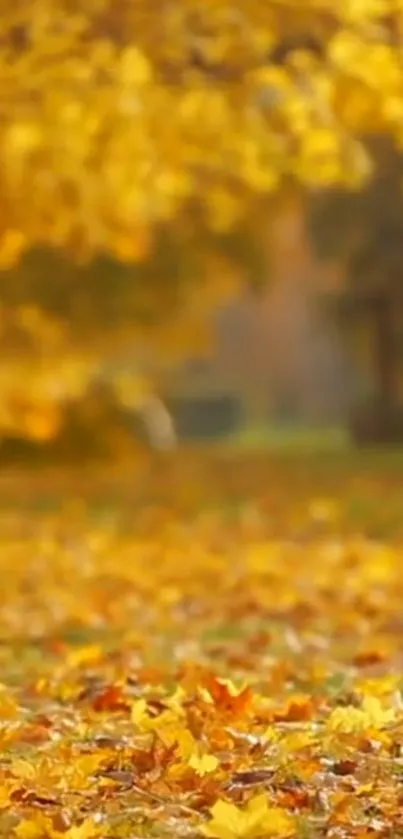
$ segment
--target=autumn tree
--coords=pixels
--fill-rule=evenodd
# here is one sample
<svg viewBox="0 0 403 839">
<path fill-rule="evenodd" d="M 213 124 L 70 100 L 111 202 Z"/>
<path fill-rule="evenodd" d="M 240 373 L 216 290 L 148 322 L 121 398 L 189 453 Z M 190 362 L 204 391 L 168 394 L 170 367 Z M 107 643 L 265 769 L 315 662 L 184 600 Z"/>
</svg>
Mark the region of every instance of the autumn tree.
<svg viewBox="0 0 403 839">
<path fill-rule="evenodd" d="M 205 312 L 249 272 L 231 269 L 231 247 L 222 259 L 224 244 L 243 237 L 247 250 L 257 236 L 270 237 L 270 214 L 278 209 L 278 196 L 291 188 L 322 190 L 332 184 L 355 191 L 371 176 L 371 152 L 363 139 L 369 132 L 389 135 L 398 147 L 403 142 L 403 72 L 399 47 L 403 28 L 402 0 L 268 0 L 179 0 L 151 3 L 147 0 L 0 0 L 2 31 L 0 42 L 0 77 L 3 94 L 0 104 L 0 244 L 2 319 L 1 341 L 25 375 L 19 375 L 21 391 L 33 380 L 33 364 L 52 405 L 60 398 L 48 381 L 69 382 L 88 381 L 87 371 L 106 357 L 139 352 L 138 347 L 173 347 L 185 353 L 206 324 Z M 10 363 L 0 376 L 10 381 Z M 44 367 L 53 369 L 53 377 L 41 375 Z M 12 403 L 10 387 L 3 405 Z"/>
<path fill-rule="evenodd" d="M 375 176 L 357 194 L 348 194 L 339 189 L 332 189 L 310 201 L 309 216 L 311 233 L 321 256 L 326 259 L 336 258 L 343 263 L 346 283 L 336 295 L 335 302 L 339 323 L 352 340 L 353 352 L 359 365 L 364 368 L 372 381 L 371 405 L 366 401 L 359 411 L 359 421 L 355 410 L 353 426 L 358 438 L 366 437 L 386 440 L 403 437 L 403 413 L 401 405 L 401 387 L 403 364 L 403 284 L 402 280 L 403 260 L 403 157 L 392 147 L 390 142 L 377 138 L 370 141 L 377 164 Z"/>
</svg>

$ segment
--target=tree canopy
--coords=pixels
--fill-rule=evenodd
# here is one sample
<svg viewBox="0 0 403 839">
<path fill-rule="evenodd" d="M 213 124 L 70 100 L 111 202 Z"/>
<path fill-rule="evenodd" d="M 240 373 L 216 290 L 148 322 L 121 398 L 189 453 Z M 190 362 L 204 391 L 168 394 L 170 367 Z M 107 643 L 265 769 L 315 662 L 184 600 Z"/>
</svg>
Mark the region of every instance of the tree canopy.
<svg viewBox="0 0 403 839">
<path fill-rule="evenodd" d="M 63 247 L 81 256 L 107 251 L 124 261 L 142 260 L 150 253 L 155 225 L 178 218 L 193 206 L 213 229 L 226 229 L 246 213 L 253 196 L 274 192 L 290 177 L 309 187 L 322 187 L 337 182 L 355 188 L 370 172 L 370 160 L 359 138 L 369 130 L 391 133 L 400 144 L 403 139 L 403 68 L 400 43 L 403 32 L 403 0 L 240 0 L 68 0 L 1 0 L 0 78 L 2 90 L 0 134 L 1 258 L 4 266 L 10 264 L 32 243 Z"/>
<path fill-rule="evenodd" d="M 3 411 L 21 403 L 20 391 L 47 404 L 86 387 L 105 355 L 120 369 L 120 352 L 136 354 L 144 368 L 144 335 L 163 357 L 167 343 L 174 356 L 205 339 L 205 312 L 248 272 L 259 283 L 264 273 L 271 213 L 290 186 L 318 192 L 331 186 L 358 191 L 371 174 L 373 162 L 367 136 L 386 135 L 399 150 L 403 143 L 403 0 L 181 0 L 0 0 L 1 27 L 0 50 L 0 341 L 4 361 L 0 368 Z M 257 251 L 264 239 L 264 261 Z M 0 428 L 9 423 L 0 415 Z"/>
</svg>

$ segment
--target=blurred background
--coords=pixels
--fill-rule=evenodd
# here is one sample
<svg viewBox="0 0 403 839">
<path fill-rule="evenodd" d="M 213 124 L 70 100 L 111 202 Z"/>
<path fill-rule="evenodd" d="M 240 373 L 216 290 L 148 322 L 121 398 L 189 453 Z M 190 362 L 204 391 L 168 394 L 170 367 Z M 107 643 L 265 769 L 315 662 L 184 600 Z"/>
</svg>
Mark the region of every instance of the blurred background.
<svg viewBox="0 0 403 839">
<path fill-rule="evenodd" d="M 400 402 L 403 383 L 403 313 L 400 274 L 403 263 L 403 201 L 394 170 L 383 173 L 359 196 L 333 192 L 311 199 L 297 192 L 276 211 L 267 206 L 267 231 L 245 229 L 236 235 L 193 245 L 195 253 L 180 253 L 172 242 L 163 239 L 155 259 L 177 273 L 189 271 L 187 264 L 209 254 L 219 301 L 176 316 L 174 300 L 166 303 L 174 312 L 161 322 L 147 312 L 148 295 L 142 300 L 143 285 L 155 282 L 157 299 L 165 290 L 158 288 L 158 265 L 128 266 L 107 258 L 77 267 L 55 251 L 33 251 L 0 276 L 3 359 L 0 366 L 3 394 L 0 416 L 3 460 L 116 455 L 138 444 L 165 449 L 184 441 L 236 440 L 253 443 L 310 438 L 330 443 L 350 440 L 359 444 L 398 442 L 403 438 L 403 415 Z M 59 323 L 70 317 L 71 341 L 68 352 L 59 352 L 64 335 Z M 389 149 L 391 166 L 402 166 Z M 357 247 L 355 232 L 364 232 Z"/>
<path fill-rule="evenodd" d="M 295 438 L 353 445 L 396 444 L 403 441 L 403 283 L 403 160 L 396 134 L 402 128 L 398 42 L 390 40 L 402 17 L 363 3 L 361 18 L 349 2 L 340 16 L 324 15 L 308 3 L 295 21 L 286 3 L 267 4 L 264 15 L 254 3 L 221 3 L 219 14 L 208 5 L 175 3 L 161 20 L 144 3 L 124 2 L 108 17 L 106 3 L 87 10 L 78 3 L 43 4 L 43 16 L 24 0 L 16 11 L 8 11 L 1 79 L 9 99 L 3 101 L 0 256 L 0 463 L 120 456 L 137 447 L 166 450 L 191 441 L 274 442 Z M 172 64 L 179 54 L 187 63 L 183 72 Z M 367 179 L 367 152 L 371 160 L 371 176 Z M 234 13 L 244 14 L 242 27 Z"/>
<path fill-rule="evenodd" d="M 2 434 L 0 457 L 5 461 L 118 455 L 139 444 L 165 450 L 183 441 L 224 440 L 257 443 L 310 439 L 332 444 L 349 441 L 356 444 L 397 443 L 403 439 L 403 415 L 400 401 L 403 382 L 403 302 L 400 277 L 403 264 L 403 200 L 399 181 L 403 164 L 392 148 L 383 149 L 378 176 L 357 195 L 334 190 L 312 197 L 296 190 L 275 208 L 270 203 L 242 231 L 183 244 L 163 234 L 154 254 L 142 265 L 128 265 L 107 257 L 76 265 L 56 250 L 34 249 L 0 275 L 1 335 L 2 344 L 0 429 Z M 176 310 L 175 295 L 190 273 L 200 271 L 206 260 L 210 264 L 206 300 L 198 293 L 195 306 Z M 168 270 L 177 280 L 172 292 L 159 276 Z"/>
</svg>

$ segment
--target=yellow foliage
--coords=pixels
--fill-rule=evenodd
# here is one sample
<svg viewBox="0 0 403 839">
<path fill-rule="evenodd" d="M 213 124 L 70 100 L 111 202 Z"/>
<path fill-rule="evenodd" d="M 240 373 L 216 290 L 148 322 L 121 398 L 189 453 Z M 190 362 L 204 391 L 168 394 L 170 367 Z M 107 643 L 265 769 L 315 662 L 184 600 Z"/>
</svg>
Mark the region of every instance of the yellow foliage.
<svg viewBox="0 0 403 839">
<path fill-rule="evenodd" d="M 171 707 L 154 717 L 149 714 L 147 708 L 147 703 L 143 698 L 134 703 L 131 710 L 131 720 L 142 733 L 155 732 L 165 746 L 170 747 L 176 745 L 178 753 L 182 759 L 187 760 L 194 754 L 196 746 L 195 741 L 191 733 L 182 723 L 183 715 L 183 710 L 180 705 L 175 700 L 175 694 L 173 700 Z"/>
<path fill-rule="evenodd" d="M 357 690 L 364 695 L 367 695 L 375 697 L 386 697 L 391 696 L 398 691 L 400 682 L 400 675 L 392 674 L 377 678 L 372 678 L 364 679 L 357 684 Z"/>
<path fill-rule="evenodd" d="M 190 767 L 195 770 L 196 774 L 202 777 L 210 773 L 215 771 L 219 765 L 219 761 L 215 756 L 210 754 L 198 755 L 197 753 L 193 753 L 190 757 L 189 762 Z"/>
<path fill-rule="evenodd" d="M 40 813 L 33 819 L 28 819 L 20 822 L 14 830 L 16 836 L 20 839 L 63 839 L 95 839 L 99 834 L 99 830 L 92 819 L 85 820 L 80 825 L 72 826 L 66 830 L 59 830 L 54 828 L 51 819 L 47 818 Z"/>
<path fill-rule="evenodd" d="M 143 698 L 134 702 L 131 711 L 131 718 L 133 723 L 143 731 L 149 730 L 152 720 L 147 710 L 147 701 Z"/>
<path fill-rule="evenodd" d="M 135 408 L 141 406 L 152 393 L 151 384 L 149 380 L 144 376 L 126 371 L 116 375 L 113 380 L 113 388 L 116 394 L 119 403 L 124 406 L 130 408 Z"/>
<path fill-rule="evenodd" d="M 292 836 L 295 832 L 294 820 L 281 808 L 270 807 L 266 795 L 262 794 L 251 799 L 244 810 L 224 800 L 218 800 L 211 809 L 212 819 L 200 829 L 205 836 L 217 839 L 256 839 L 263 836 L 282 837 Z"/>
<path fill-rule="evenodd" d="M 198 774 L 204 774 L 208 771 L 212 771 L 209 761 L 203 763 L 203 759 L 200 760 L 195 752 L 196 744 L 191 732 L 177 724 L 157 729 L 158 735 L 162 742 L 169 747 L 176 745 L 176 751 L 181 760 L 189 760 L 189 765 L 192 766 L 192 756 L 197 765 L 193 765 L 193 769 L 200 770 Z"/>
<path fill-rule="evenodd" d="M 3 269 L 11 268 L 18 260 L 24 249 L 26 244 L 24 236 L 20 230 L 7 229 L 3 233 L 0 244 L 0 268 Z"/>
<path fill-rule="evenodd" d="M 339 707 L 333 710 L 327 722 L 328 729 L 333 732 L 352 733 L 368 732 L 372 729 L 376 729 L 381 730 L 395 721 L 396 717 L 396 712 L 394 708 L 385 709 L 377 696 L 364 696 L 361 708 L 356 708 L 355 706 Z"/>
<path fill-rule="evenodd" d="M 290 174 L 306 183 L 352 182 L 349 148 L 363 129 L 387 131 L 401 139 L 401 122 L 397 115 L 403 89 L 403 74 L 397 47 L 391 42 L 390 30 L 402 31 L 402 5 L 385 0 L 322 0 L 279 0 L 275 3 L 241 2 L 200 3 L 193 0 L 175 0 L 162 14 L 146 0 L 125 0 L 115 12 L 112 0 L 98 3 L 21 0 L 16 7 L 2 0 L 0 7 L 4 34 L 0 54 L 0 81 L 7 94 L 0 133 L 3 217 L 0 221 L 0 264 L 11 265 L 25 246 L 46 242 L 88 254 L 107 249 L 123 260 L 145 259 L 151 246 L 148 231 L 158 223 L 184 214 L 189 198 L 197 201 L 214 229 L 224 230 L 238 219 L 253 192 L 274 192 Z M 357 98 L 357 81 L 362 85 L 363 121 L 351 124 Z M 352 165 L 357 179 L 367 176 L 367 168 L 358 159 Z"/>
<path fill-rule="evenodd" d="M 80 756 L 75 760 L 73 765 L 67 770 L 71 776 L 70 783 L 79 789 L 88 785 L 91 781 L 91 777 L 99 768 L 104 759 L 103 753 L 96 753 L 94 754 L 85 754 Z"/>
<path fill-rule="evenodd" d="M 11 803 L 11 799 L 10 797 L 12 793 L 16 787 L 8 787 L 2 784 L 0 786 L 0 812 L 9 808 Z"/>
<path fill-rule="evenodd" d="M 17 759 L 12 762 L 11 766 L 11 770 L 14 777 L 23 780 L 28 781 L 32 781 L 35 777 L 36 773 L 33 765 L 26 760 L 22 759 Z"/>
<path fill-rule="evenodd" d="M 143 483 L 141 475 L 134 484 L 130 462 L 124 470 L 98 469 L 90 474 L 5 475 L 0 521 L 3 586 L 0 608 L 2 680 L 0 688 L 0 838 L 10 839 L 92 839 L 115 836 L 198 835 L 219 839 L 288 839 L 316 833 L 324 824 L 347 836 L 356 824 L 359 837 L 378 830 L 372 812 L 380 813 L 381 832 L 395 836 L 401 817 L 402 666 L 401 488 L 394 464 L 377 461 L 375 476 L 367 470 L 357 492 L 357 460 L 328 465 L 326 476 L 300 462 L 249 452 L 245 455 L 188 450 L 175 461 L 175 470 L 155 470 L 151 483 L 160 504 L 150 507 L 148 492 L 133 508 L 133 491 Z M 372 577 L 365 572 L 376 550 L 379 563 L 392 564 L 395 572 Z M 55 501 L 53 509 L 32 507 L 44 494 Z M 357 520 L 353 502 L 365 500 L 365 516 Z M 311 527 L 313 511 L 318 502 L 321 531 Z M 371 535 L 382 524 L 384 536 L 376 546 Z M 266 574 L 262 565 L 265 545 L 269 566 Z M 273 498 L 276 504 L 276 530 L 272 522 Z M 306 539 L 299 540 L 302 522 Z"/>
<path fill-rule="evenodd" d="M 11 720 L 17 716 L 19 710 L 14 698 L 4 685 L 0 684 L 0 716 L 2 720 Z"/>
<path fill-rule="evenodd" d="M 81 0 L 19 0 L 18 5 L 0 0 L 2 35 L 0 50 L 0 83 L 6 92 L 0 125 L 0 266 L 8 282 L 8 272 L 32 246 L 62 249 L 82 263 L 97 255 L 111 255 L 122 263 L 151 263 L 161 229 L 185 232 L 200 218 L 200 229 L 220 234 L 259 224 L 260 207 L 283 190 L 296 183 L 310 189 L 334 184 L 356 189 L 372 172 L 372 161 L 361 137 L 385 132 L 403 147 L 403 68 L 398 44 L 403 32 L 403 13 L 401 0 L 277 0 L 273 2 L 173 0 L 163 12 L 147 0 L 85 2 Z M 197 284 L 190 268 L 188 283 L 171 302 L 168 294 L 174 283 L 169 260 L 160 259 L 154 277 L 131 283 L 137 304 L 127 312 L 144 312 L 144 327 L 111 326 L 96 332 L 97 318 L 86 315 L 84 340 L 82 301 L 71 309 L 81 328 L 76 330 L 61 317 L 22 306 L 0 323 L 0 339 L 14 360 L 12 382 L 0 368 L 0 429 L 6 433 L 18 432 L 39 442 L 55 438 L 60 428 L 61 414 L 52 404 L 84 393 L 100 355 L 106 356 L 109 345 L 142 348 L 148 343 L 174 365 L 190 350 L 207 354 L 212 346 L 205 315 L 243 282 L 236 270 L 210 271 L 212 256 L 202 258 L 205 281 Z M 139 405 L 137 385 L 125 380 L 116 385 L 124 405 Z M 24 381 L 24 401 L 18 400 L 15 381 Z M 153 321 L 155 311 L 167 313 L 162 325 Z M 71 272 L 65 282 L 78 290 Z M 37 365 L 25 363 L 30 352 Z M 54 276 L 45 279 L 52 288 Z"/>
<path fill-rule="evenodd" d="M 77 648 L 70 651 L 66 660 L 66 666 L 70 668 L 80 667 L 92 663 L 96 663 L 100 658 L 102 654 L 102 650 L 100 646 L 94 644 Z"/>
</svg>

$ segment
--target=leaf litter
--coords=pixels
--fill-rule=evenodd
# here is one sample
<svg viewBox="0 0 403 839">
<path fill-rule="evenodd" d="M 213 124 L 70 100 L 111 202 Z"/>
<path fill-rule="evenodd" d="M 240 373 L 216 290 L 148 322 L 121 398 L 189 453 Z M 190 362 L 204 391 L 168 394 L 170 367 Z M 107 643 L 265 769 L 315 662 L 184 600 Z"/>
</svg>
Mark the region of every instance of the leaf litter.
<svg viewBox="0 0 403 839">
<path fill-rule="evenodd" d="M 324 489 L 323 473 L 310 475 L 300 466 L 266 462 L 265 470 L 249 456 L 226 464 L 221 474 L 215 462 L 204 466 L 195 503 L 183 505 L 184 493 L 175 495 L 181 472 L 163 479 L 154 505 L 141 506 L 125 488 L 116 503 L 115 514 L 94 520 L 91 514 L 91 490 L 81 501 L 82 514 L 76 518 L 70 497 L 50 511 L 30 511 L 25 502 L 0 513 L 2 588 L 0 595 L 0 837 L 27 839 L 99 839 L 155 836 L 228 839 L 305 837 L 339 839 L 403 836 L 403 622 L 402 535 L 396 530 L 383 540 L 373 538 L 374 511 L 382 507 L 388 488 L 391 505 L 398 506 L 398 486 L 380 466 L 376 481 L 359 484 L 370 514 L 367 522 L 350 517 L 357 485 L 357 472 L 337 469 Z M 231 517 L 225 514 L 225 498 L 231 498 Z M 211 492 L 220 495 L 217 506 L 211 504 Z"/>
</svg>

